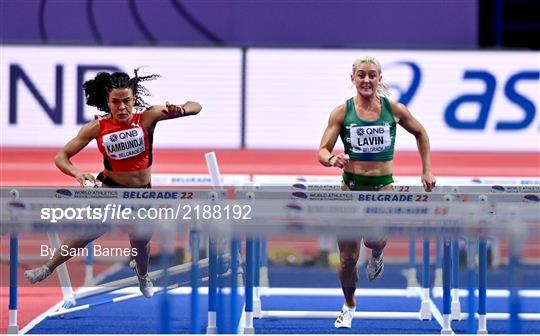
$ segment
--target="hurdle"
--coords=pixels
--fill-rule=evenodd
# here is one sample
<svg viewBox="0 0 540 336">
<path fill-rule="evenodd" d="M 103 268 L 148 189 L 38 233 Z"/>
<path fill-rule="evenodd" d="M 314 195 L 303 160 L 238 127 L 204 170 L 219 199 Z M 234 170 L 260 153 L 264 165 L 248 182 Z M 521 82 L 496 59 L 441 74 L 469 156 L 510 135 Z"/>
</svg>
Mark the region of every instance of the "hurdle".
<svg viewBox="0 0 540 336">
<path fill-rule="evenodd" d="M 76 299 L 72 287 L 67 266 L 65 262 L 57 267 L 57 274 L 60 284 L 63 295 L 64 303 L 62 307 L 65 308 L 69 308 L 76 305 Z M 57 232 L 48 232 L 48 238 L 52 247 L 56 249 L 60 247 L 60 240 L 59 236 Z"/>
<path fill-rule="evenodd" d="M 520 317 L 523 315 L 518 315 Z M 522 195 L 518 195 L 516 196 L 520 196 Z M 471 297 L 473 296 L 472 294 Z M 469 315 L 472 316 L 474 315 Z M 497 194 L 493 194 L 495 195 Z M 349 192 L 348 191 L 348 193 L 349 193 Z M 494 197 L 495 197 L 496 196 L 494 196 Z"/>
<path fill-rule="evenodd" d="M 485 326 L 486 317 L 485 310 L 485 291 L 486 287 L 485 262 L 485 239 L 480 239 L 480 246 L 481 261 L 480 270 L 480 306 L 478 319 L 480 323 L 478 332 L 482 332 L 486 331 Z M 522 200 L 527 199 L 528 194 L 525 195 L 521 194 L 506 195 L 502 194 L 493 194 L 488 196 L 501 202 L 512 200 L 521 202 Z M 445 300 L 444 306 L 447 307 L 446 300 L 450 297 L 449 284 L 449 276 L 450 272 L 443 272 L 443 288 Z M 441 193 L 437 194 L 432 193 L 429 195 L 430 201 L 437 197 L 439 202 L 447 202 L 453 197 L 449 195 Z M 263 312 L 261 317 L 284 317 L 287 313 L 277 312 L 274 316 L 273 312 Z M 305 313 L 292 313 L 291 317 L 303 316 L 322 317 L 321 313 Z M 274 198 L 268 195 L 272 193 L 271 191 L 264 191 L 259 190 L 257 194 L 259 198 L 268 199 Z M 438 321 L 443 327 L 442 333 L 446 333 L 450 330 L 446 319 L 449 315 L 444 317 L 444 321 Z M 444 248 L 444 255 L 450 257 L 450 243 L 446 240 Z M 486 202 L 489 198 L 484 194 L 479 194 L 476 199 L 480 202 Z M 426 295 L 423 295 L 423 301 L 430 305 L 433 304 L 429 298 L 429 287 Z M 449 258 L 443 261 L 443 269 L 449 267 Z M 418 313 L 400 315 L 403 319 L 406 316 L 418 316 Z M 307 200 L 312 199 L 307 191 L 303 197 Z M 286 194 L 281 191 L 281 199 L 287 198 Z M 245 198 L 252 198 L 255 196 L 250 193 L 249 197 L 246 193 Z M 451 310 L 445 308 L 444 312 L 446 316 L 446 310 Z M 484 251 L 484 257 L 482 257 L 482 251 Z M 385 193 L 380 191 L 379 195 Z M 335 317 L 335 312 L 331 315 Z M 428 316 L 431 317 L 431 311 Z M 475 314 L 469 314 L 471 317 Z"/>
<path fill-rule="evenodd" d="M 75 298 L 80 299 L 102 294 L 117 290 L 123 288 L 133 286 L 138 284 L 138 280 L 137 276 L 132 276 L 124 279 L 117 280 L 102 284 L 98 287 L 86 287 L 75 293 Z M 152 279 L 157 279 L 165 276 L 166 271 L 170 277 L 171 276 L 186 273 L 190 270 L 191 263 L 187 263 L 170 267 L 165 270 L 164 269 L 153 271 L 148 273 Z M 206 267 L 208 266 L 208 258 L 199 260 L 197 264 L 199 268 Z"/>
<path fill-rule="evenodd" d="M 29 218 L 16 216 L 17 209 L 27 210 L 27 204 L 31 204 L 35 201 L 33 205 L 38 204 L 47 204 L 48 197 L 53 197 L 58 190 L 43 188 L 19 188 L 9 191 L 13 193 L 25 195 L 26 204 L 20 201 L 9 205 L 10 213 L 17 218 L 12 218 L 8 227 L 14 223 L 22 224 L 21 229 L 27 226 Z M 15 256 L 10 259 L 10 269 L 14 269 L 15 276 L 10 277 L 11 286 L 10 291 L 11 302 L 10 305 L 10 322 L 8 330 L 13 333 L 18 332 L 17 319 L 17 304 L 16 300 L 17 296 L 17 260 L 18 240 L 11 239 L 10 255 Z M 107 293 L 122 288 L 137 284 L 138 280 L 136 276 L 119 280 L 103 284 L 99 287 L 86 287 L 74 294 L 75 300 L 92 296 Z M 189 271 L 189 266 L 185 265 L 179 265 L 148 273 L 152 278 L 159 278 L 166 274 L 174 275 Z M 203 190 L 195 190 L 191 191 L 186 191 L 192 199 L 210 199 L 220 195 L 225 196 L 225 192 L 214 192 L 210 193 Z M 61 316 L 70 313 L 70 307 L 63 305 L 58 311 L 46 316 Z M 203 259 L 196 263 L 198 267 L 208 267 L 208 259 Z M 88 307 L 84 306 L 72 307 L 77 311 L 83 310 L 95 307 L 97 305 L 89 305 Z M 110 303 L 122 302 L 131 297 L 119 298 L 110 301 Z M 75 192 L 75 188 L 71 189 L 62 189 L 62 193 L 72 194 Z M 3 198 L 6 194 L 7 190 L 2 188 L 1 193 Z M 60 202 L 66 199 L 59 198 L 54 200 Z M 119 193 L 119 190 L 114 190 L 115 193 Z M 84 202 L 81 200 L 73 202 Z M 161 192 L 167 192 L 162 189 Z M 15 234 L 12 238 L 16 238 Z"/>
<path fill-rule="evenodd" d="M 236 333 L 240 326 L 235 329 L 233 324 L 236 318 L 235 314 L 238 297 L 238 284 L 241 280 L 238 270 L 240 263 L 238 256 L 240 249 L 240 239 L 237 237 L 231 237 L 230 242 L 231 289 L 229 306 L 231 311 L 230 324 L 228 327 L 226 319 L 221 312 L 224 312 L 226 303 L 223 285 L 217 278 L 218 269 L 223 267 L 222 262 L 222 258 L 218 258 L 218 254 L 224 254 L 222 237 L 215 237 L 210 233 L 208 234 L 209 250 L 208 311 L 208 322 L 206 330 L 207 334 L 224 333 Z M 216 155 L 213 151 L 205 154 L 205 158 L 211 181 L 214 190 L 220 191 L 224 190 L 223 184 Z M 252 312 L 249 311 L 250 306 L 246 303 L 245 308 L 246 318 L 244 331 L 249 328 L 250 318 L 252 323 Z M 249 289 L 249 270 L 246 273 L 247 280 L 245 292 L 248 293 Z M 212 200 L 214 203 L 221 199 L 216 196 Z"/>
<path fill-rule="evenodd" d="M 217 312 L 219 288 L 218 289 L 217 282 L 218 260 L 216 242 L 209 236 L 208 249 L 209 253 L 209 275 L 208 288 L 209 292 L 208 297 L 208 317 L 207 315 L 208 322 L 206 330 L 207 334 L 213 334 L 217 333 Z M 215 189 L 220 189 L 222 185 L 216 158 L 215 153 L 205 153 L 205 158 L 212 183 Z"/>
<path fill-rule="evenodd" d="M 444 322 L 443 332 L 447 333 L 451 331 L 449 328 L 450 320 L 459 320 L 473 314 L 472 308 L 475 304 L 469 300 L 469 314 L 461 314 L 461 307 L 459 301 L 459 280 L 458 276 L 459 268 L 458 264 L 459 260 L 459 246 L 457 237 L 452 237 L 444 241 L 443 264 L 443 268 L 441 275 L 443 278 L 443 290 L 450 291 L 443 296 L 443 304 L 444 312 L 443 316 Z M 479 289 L 478 293 L 479 298 L 478 313 L 477 317 L 478 321 L 478 329 L 475 331 L 479 334 L 487 334 L 487 318 L 495 315 L 487 314 L 486 306 L 487 290 L 487 237 L 480 237 L 478 245 L 478 250 L 479 264 L 478 269 Z M 462 199 L 462 201 L 487 203 L 495 198 L 505 202 L 521 202 L 529 200 L 533 194 L 520 194 L 516 197 L 512 196 L 495 196 L 500 194 L 478 194 L 470 198 Z M 474 292 L 474 284 L 473 280 L 474 274 L 474 261 L 472 257 L 467 260 L 469 277 L 468 284 L 469 293 Z M 468 251 L 468 255 L 475 255 L 473 246 L 469 245 Z M 474 331 L 474 326 L 472 322 L 469 325 L 470 332 Z M 523 191 L 519 189 L 531 190 L 530 186 L 525 188 L 517 188 L 518 191 Z M 496 191 L 501 192 L 503 188 L 496 187 Z M 454 187 L 452 191 L 457 192 L 457 187 Z M 447 301 L 451 296 L 451 302 Z M 450 260 L 454 261 L 450 265 Z"/>
<path fill-rule="evenodd" d="M 77 312 L 87 310 L 99 306 L 126 301 L 142 297 L 143 295 L 142 293 L 138 292 L 117 297 L 110 299 L 100 301 L 93 303 L 87 304 L 65 309 L 61 307 L 58 311 L 50 313 L 47 317 L 52 317 L 63 316 Z M 162 294 L 166 292 L 172 291 L 172 290 L 191 283 L 191 280 L 180 283 L 176 283 L 156 290 L 154 295 Z M 207 281 L 209 277 L 204 277 L 199 280 L 203 281 Z"/>
<path fill-rule="evenodd" d="M 17 300 L 18 296 L 18 233 L 14 232 L 10 232 L 10 241 L 9 246 L 10 250 L 9 273 L 9 307 L 8 305 L 9 312 L 7 334 L 17 334 L 19 330 L 17 314 L 18 312 L 18 304 Z M 11 190 L 10 195 L 14 205 L 19 204 L 19 194 L 17 190 Z M 19 207 L 15 207 L 10 211 L 10 215 L 14 218 L 17 218 Z"/>
<path fill-rule="evenodd" d="M 292 318 L 296 317 L 321 318 L 330 316 L 335 317 L 335 313 L 333 312 L 326 313 L 314 312 L 295 312 L 273 311 L 261 311 L 260 318 L 266 318 L 270 317 L 277 318 L 287 316 Z M 294 195 L 294 190 L 303 189 L 308 189 L 299 184 L 294 184 L 291 189 L 292 199 L 301 199 L 304 197 L 301 195 Z M 398 318 L 418 318 L 418 312 L 412 312 L 410 313 L 399 314 Z M 262 197 L 266 199 L 275 198 L 279 199 L 283 195 L 282 192 L 276 192 L 276 195 L 267 197 Z M 246 196 L 249 199 L 253 200 L 255 196 L 254 197 L 254 193 L 247 193 Z M 276 293 L 271 287 L 267 291 L 267 295 L 275 294 Z M 403 295 L 404 291 L 399 291 L 399 294 L 396 292 L 392 292 L 392 295 L 399 295 Z M 269 195 L 272 191 L 259 193 L 258 195 L 264 194 Z M 357 312 L 358 316 L 368 316 L 361 312 Z M 325 190 L 336 190 L 333 188 L 323 188 Z M 283 188 L 287 190 L 287 187 Z M 321 188 L 317 188 L 319 191 Z M 366 292 L 360 292 L 363 294 Z M 385 315 L 384 313 L 381 315 Z"/>
<path fill-rule="evenodd" d="M 71 285 L 71 281 L 69 275 L 67 267 L 64 263 L 57 268 L 57 274 L 60 284 L 64 302 L 62 307 L 67 308 L 76 305 L 76 299 Z M 51 246 L 55 249 L 59 247 L 60 243 L 60 239 L 57 232 L 48 232 L 48 238 Z M 19 190 L 13 188 L 10 192 L 14 200 L 18 202 L 22 202 Z M 18 236 L 16 239 L 17 251 L 18 249 Z M 12 253 L 10 250 L 10 256 Z M 18 251 L 17 253 L 17 259 L 18 257 Z M 12 209 L 10 207 L 10 212 Z"/>
<path fill-rule="evenodd" d="M 90 288 L 82 290 L 73 296 L 74 300 L 100 294 L 121 288 L 137 284 L 138 281 L 136 276 L 107 283 L 101 285 L 97 288 Z M 57 192 L 53 189 L 39 188 L 17 188 L 17 190 L 12 190 L 20 194 L 26 195 L 23 199 L 19 197 L 19 202 L 30 201 L 37 199 L 43 200 L 49 197 L 55 197 Z M 216 196 L 215 191 L 213 194 L 203 190 L 192 190 L 183 192 L 189 193 L 191 200 L 211 199 L 212 195 Z M 185 265 L 177 265 L 167 269 L 167 272 L 173 275 L 179 274 L 183 272 L 186 272 L 190 269 Z M 150 273 L 151 276 L 157 278 L 163 276 L 165 270 L 159 270 Z M 65 193 L 75 194 L 78 188 L 65 188 Z M 203 259 L 201 262 L 201 267 L 206 267 L 208 262 L 209 261 Z M 161 192 L 177 192 L 174 190 L 169 190 L 162 189 Z M 120 195 L 115 198 L 117 202 L 121 201 Z M 223 198 L 225 195 L 225 191 L 219 193 Z M 2 198 L 6 192 L 2 189 Z M 117 193 L 122 189 L 112 190 Z M 55 238 L 53 235 L 52 239 L 58 239 L 57 234 Z M 71 285 L 62 287 L 65 287 L 71 289 Z"/>
</svg>

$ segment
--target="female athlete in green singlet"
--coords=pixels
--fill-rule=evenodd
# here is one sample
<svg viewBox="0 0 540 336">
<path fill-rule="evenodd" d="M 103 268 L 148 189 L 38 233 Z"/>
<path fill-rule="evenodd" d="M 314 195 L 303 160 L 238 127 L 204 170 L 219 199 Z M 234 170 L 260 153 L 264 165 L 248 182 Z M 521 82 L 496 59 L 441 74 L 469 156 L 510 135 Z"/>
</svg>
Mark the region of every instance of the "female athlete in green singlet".
<svg viewBox="0 0 540 336">
<path fill-rule="evenodd" d="M 430 148 L 427 132 L 421 124 L 414 118 L 405 105 L 391 101 L 383 95 L 388 91 L 382 82 L 381 67 L 379 61 L 373 57 L 362 57 L 355 61 L 352 68 L 351 80 L 357 91 L 356 95 L 337 107 L 331 112 L 328 124 L 322 138 L 318 154 L 320 163 L 328 167 L 343 168 L 342 190 L 365 190 L 369 191 L 392 190 L 393 157 L 397 123 L 415 136 L 422 163 L 422 172 L 421 181 L 426 191 L 430 191 L 435 185 L 435 179 L 431 173 Z M 358 279 L 356 264 L 359 256 L 360 242 L 340 240 L 338 244 L 340 252 L 340 263 L 339 276 L 345 298 L 345 303 L 335 323 L 335 328 L 350 328 L 356 305 L 354 294 Z M 386 245 L 386 237 L 374 238 L 364 237 L 364 245 L 373 251 L 367 267 L 367 276 L 369 280 L 378 279 L 383 273 L 383 250 Z M 345 147 L 345 152 L 333 155 L 332 152 L 339 135 Z"/>
</svg>

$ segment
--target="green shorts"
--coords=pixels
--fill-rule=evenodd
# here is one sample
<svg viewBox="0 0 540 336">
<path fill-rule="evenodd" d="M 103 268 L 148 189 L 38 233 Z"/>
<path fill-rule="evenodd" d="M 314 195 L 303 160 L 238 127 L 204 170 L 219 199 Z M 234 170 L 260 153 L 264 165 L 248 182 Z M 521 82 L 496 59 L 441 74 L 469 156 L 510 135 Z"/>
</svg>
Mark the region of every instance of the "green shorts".
<svg viewBox="0 0 540 336">
<path fill-rule="evenodd" d="M 342 178 L 344 183 L 350 190 L 355 191 L 377 191 L 386 186 L 394 182 L 392 174 L 379 176 L 368 176 L 355 174 L 347 172 L 343 172 Z"/>
</svg>

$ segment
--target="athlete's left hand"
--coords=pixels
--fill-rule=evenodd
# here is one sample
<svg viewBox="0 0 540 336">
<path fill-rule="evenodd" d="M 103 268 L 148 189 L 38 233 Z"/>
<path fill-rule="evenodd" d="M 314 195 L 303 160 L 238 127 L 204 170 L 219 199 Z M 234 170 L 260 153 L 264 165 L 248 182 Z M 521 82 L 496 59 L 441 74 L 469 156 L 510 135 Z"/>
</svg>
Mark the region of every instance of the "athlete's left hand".
<svg viewBox="0 0 540 336">
<path fill-rule="evenodd" d="M 426 172 L 428 173 L 423 173 L 421 178 L 423 186 L 426 192 L 430 192 L 435 187 L 436 181 L 436 180 L 431 173 L 432 172 Z"/>
<path fill-rule="evenodd" d="M 167 100 L 166 105 L 166 110 L 162 111 L 170 117 L 172 118 L 176 117 L 180 117 L 184 116 L 186 112 L 183 106 L 184 105 L 170 104 Z"/>
</svg>

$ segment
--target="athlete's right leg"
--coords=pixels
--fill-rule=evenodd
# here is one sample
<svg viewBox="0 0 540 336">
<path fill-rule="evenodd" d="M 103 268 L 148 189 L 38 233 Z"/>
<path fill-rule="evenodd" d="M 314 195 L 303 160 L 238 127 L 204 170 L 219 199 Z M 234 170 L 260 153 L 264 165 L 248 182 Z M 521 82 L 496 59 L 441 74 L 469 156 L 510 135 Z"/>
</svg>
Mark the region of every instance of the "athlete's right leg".
<svg viewBox="0 0 540 336">
<path fill-rule="evenodd" d="M 359 241 L 348 241 L 338 240 L 339 255 L 340 259 L 339 276 L 346 303 L 350 307 L 356 306 L 355 298 L 354 296 L 358 279 L 358 275 L 356 265 L 359 257 L 360 245 Z M 344 180 L 341 183 L 341 190 L 346 191 L 350 190 Z"/>
<path fill-rule="evenodd" d="M 130 266 L 136 274 L 138 278 L 139 283 L 139 287 L 143 295 L 148 298 L 152 297 L 154 294 L 154 289 L 152 280 L 148 274 L 148 266 L 150 254 L 150 244 L 151 236 L 143 237 L 138 236 L 130 233 L 130 243 L 132 248 L 136 249 L 137 253 L 132 256 L 133 258 L 130 263 Z"/>
<path fill-rule="evenodd" d="M 351 328 L 352 321 L 356 306 L 355 294 L 356 288 L 356 284 L 358 280 L 358 275 L 356 266 L 359 256 L 360 244 L 356 241 L 338 241 L 338 245 L 340 254 L 340 260 L 339 277 L 344 295 L 345 299 L 345 303 L 342 308 L 341 312 L 338 316 L 334 324 L 336 328 Z"/>
<path fill-rule="evenodd" d="M 358 275 L 356 265 L 359 255 L 360 243 L 355 241 L 338 241 L 340 256 L 339 277 L 345 298 L 345 301 L 348 306 L 352 307 L 356 305 L 354 294 L 356 289 L 356 284 L 358 280 Z"/>
<path fill-rule="evenodd" d="M 74 238 L 63 241 L 56 249 L 50 260 L 45 264 L 37 268 L 25 271 L 25 276 L 29 282 L 33 284 L 41 281 L 48 277 L 59 266 L 70 259 L 74 254 L 69 251 L 76 251 L 87 246 L 87 244 L 100 237 L 102 233 L 94 235 Z"/>
</svg>

